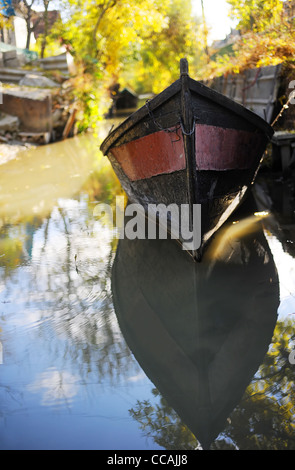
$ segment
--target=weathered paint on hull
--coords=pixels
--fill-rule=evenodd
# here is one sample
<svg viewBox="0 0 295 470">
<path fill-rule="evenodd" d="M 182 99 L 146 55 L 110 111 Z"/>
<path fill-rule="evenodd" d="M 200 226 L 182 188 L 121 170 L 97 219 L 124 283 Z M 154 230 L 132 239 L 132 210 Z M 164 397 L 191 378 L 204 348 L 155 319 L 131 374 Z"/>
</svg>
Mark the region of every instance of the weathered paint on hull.
<svg viewBox="0 0 295 470">
<path fill-rule="evenodd" d="M 176 129 L 171 128 L 167 131 L 161 131 L 145 136 L 112 149 L 111 152 L 121 166 L 125 174 L 131 181 L 135 181 L 145 179 L 162 174 L 171 173 L 185 169 L 186 165 L 185 154 L 182 136 L 178 136 Z"/>
<path fill-rule="evenodd" d="M 180 78 L 169 87 L 132 115 L 113 131 L 109 135 L 101 145 L 102 152 L 107 155 L 119 179 L 131 202 L 137 202 L 147 208 L 149 204 L 189 204 L 190 208 L 195 204 L 202 204 L 202 235 L 203 243 L 200 252 L 213 234 L 237 207 L 242 200 L 247 189 L 253 182 L 262 156 L 268 141 L 273 134 L 272 128 L 261 118 L 237 103 L 193 80 L 188 75 L 188 70 L 182 60 Z"/>
<path fill-rule="evenodd" d="M 196 161 L 197 169 L 202 170 L 225 170 L 248 169 L 252 168 L 256 161 L 261 148 L 261 144 L 265 141 L 264 136 L 260 134 L 255 134 L 246 131 L 219 127 L 208 125 L 196 125 L 195 136 Z"/>
<path fill-rule="evenodd" d="M 203 242 L 207 243 L 210 238 L 239 205 L 254 177 L 253 168 L 256 168 L 257 156 L 265 144 L 265 136 L 235 129 L 225 129 L 207 125 L 195 125 L 195 156 L 192 156 L 196 171 L 194 200 L 202 206 L 202 223 L 201 230 Z M 188 204 L 186 165 L 183 137 L 174 127 L 168 130 L 156 132 L 114 148 L 111 150 L 109 158 L 130 200 L 142 204 L 147 212 L 149 204 L 163 204 L 167 206 L 171 204 Z"/>
<path fill-rule="evenodd" d="M 204 247 L 208 242 L 210 238 L 233 212 L 242 200 L 249 185 L 253 177 L 253 171 L 251 170 L 197 171 L 196 198 L 202 208 L 201 229 L 203 244 L 198 251 L 198 257 L 201 258 Z M 171 173 L 162 174 L 145 179 L 139 179 L 133 182 L 126 176 L 118 162 L 111 154 L 109 158 L 116 173 L 128 197 L 130 202 L 142 204 L 147 213 L 149 204 L 164 204 L 168 206 L 176 203 L 179 207 L 183 204 L 189 204 L 186 182 L 187 175 L 185 169 Z"/>
<path fill-rule="evenodd" d="M 126 176 L 132 181 L 136 181 L 149 178 L 163 174 L 170 174 L 186 168 L 186 163 L 183 136 L 179 134 L 179 128 L 171 128 L 167 130 L 156 132 L 111 149 L 111 153 L 120 165 Z M 206 125 L 195 125 L 195 158 L 195 162 L 197 170 L 225 170 L 248 169 L 252 167 L 256 160 L 264 139 L 262 135 L 234 129 L 227 129 Z"/>
</svg>

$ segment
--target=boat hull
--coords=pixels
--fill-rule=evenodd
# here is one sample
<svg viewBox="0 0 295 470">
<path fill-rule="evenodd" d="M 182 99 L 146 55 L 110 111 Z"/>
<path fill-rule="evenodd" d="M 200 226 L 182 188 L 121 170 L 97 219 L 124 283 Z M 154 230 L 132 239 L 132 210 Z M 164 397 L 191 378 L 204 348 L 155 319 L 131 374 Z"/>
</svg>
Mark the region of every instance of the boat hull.
<svg viewBox="0 0 295 470">
<path fill-rule="evenodd" d="M 194 204 L 201 204 L 201 245 L 195 253 L 199 259 L 205 246 L 219 227 L 224 223 L 244 198 L 247 190 L 253 182 L 268 141 L 272 134 L 272 130 L 268 124 L 245 108 L 184 75 L 176 82 L 129 118 L 106 138 L 101 147 L 103 153 L 107 155 L 130 201 L 141 204 L 147 213 L 150 204 L 180 205 L 188 204 L 191 208 Z"/>
</svg>

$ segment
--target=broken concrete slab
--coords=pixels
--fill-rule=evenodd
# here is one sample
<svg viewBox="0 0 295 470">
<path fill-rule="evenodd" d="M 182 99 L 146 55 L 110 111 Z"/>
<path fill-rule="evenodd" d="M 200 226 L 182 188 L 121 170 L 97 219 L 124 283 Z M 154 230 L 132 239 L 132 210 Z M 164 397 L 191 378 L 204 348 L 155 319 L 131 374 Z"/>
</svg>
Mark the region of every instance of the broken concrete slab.
<svg viewBox="0 0 295 470">
<path fill-rule="evenodd" d="M 53 70 L 57 70 L 65 74 L 71 73 L 75 73 L 76 69 L 72 55 L 68 52 L 66 52 L 56 56 L 52 56 L 41 59 L 38 60 L 38 65 L 42 67 L 45 70 L 51 71 Z"/>
<path fill-rule="evenodd" d="M 4 61 L 13 59 L 17 58 L 17 54 L 16 50 L 7 50 L 9 51 L 5 51 L 3 52 L 4 60 Z"/>
<path fill-rule="evenodd" d="M 49 78 L 42 75 L 35 74 L 31 73 L 27 74 L 20 80 L 19 85 L 21 86 L 25 86 L 41 88 L 52 88 L 59 87 L 60 85 Z"/>
<path fill-rule="evenodd" d="M 6 114 L 0 113 L 0 133 L 11 132 L 17 132 L 19 127 L 19 118 L 15 116 L 13 116 Z"/>
<path fill-rule="evenodd" d="M 33 89 L 35 90 L 21 89 L 17 87 L 15 88 L 3 89 L 3 94 L 2 98 L 3 102 L 1 106 L 1 111 L 8 114 L 18 117 L 20 122 L 20 130 L 30 132 L 44 133 L 52 131 L 52 101 L 50 91 L 46 90 L 41 90 Z"/>
<path fill-rule="evenodd" d="M 26 71 L 19 69 L 10 68 L 1 66 L 1 59 L 0 61 L 0 81 L 4 83 L 11 83 L 15 84 L 19 83 L 20 79 L 24 77 L 26 73 Z"/>
<path fill-rule="evenodd" d="M 14 50 L 4 51 L 3 54 L 4 66 L 7 67 L 17 67 L 19 66 L 19 62 L 17 54 L 18 53 Z"/>
</svg>

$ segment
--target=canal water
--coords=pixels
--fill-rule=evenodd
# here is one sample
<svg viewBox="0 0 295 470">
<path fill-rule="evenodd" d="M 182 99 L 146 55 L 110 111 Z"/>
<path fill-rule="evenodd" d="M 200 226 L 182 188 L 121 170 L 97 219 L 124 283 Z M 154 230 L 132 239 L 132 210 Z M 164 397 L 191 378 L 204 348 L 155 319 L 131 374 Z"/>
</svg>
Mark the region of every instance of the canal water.
<svg viewBox="0 0 295 470">
<path fill-rule="evenodd" d="M 295 271 L 295 194 L 293 186 L 278 176 L 260 175 L 249 203 L 239 211 L 217 238 L 202 263 L 195 265 L 173 240 L 118 240 L 110 219 L 97 215 L 98 204 L 106 204 L 115 209 L 116 197 L 124 195 L 107 159 L 100 154 L 99 145 L 111 124 L 102 123 L 99 135 L 78 136 L 63 142 L 26 150 L 0 168 L 0 449 L 7 449 L 188 450 L 205 448 L 218 449 L 295 449 L 294 429 L 295 393 L 294 375 Z"/>
</svg>

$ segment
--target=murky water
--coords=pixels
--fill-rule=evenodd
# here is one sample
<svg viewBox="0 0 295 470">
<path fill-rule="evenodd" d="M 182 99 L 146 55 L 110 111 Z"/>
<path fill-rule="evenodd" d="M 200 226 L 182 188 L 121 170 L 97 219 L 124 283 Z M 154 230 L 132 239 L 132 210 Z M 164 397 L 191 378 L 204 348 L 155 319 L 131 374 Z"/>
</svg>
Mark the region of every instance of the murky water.
<svg viewBox="0 0 295 470">
<path fill-rule="evenodd" d="M 102 124 L 101 136 L 79 137 L 45 147 L 29 150 L 0 167 L 0 193 L 0 449 L 182 449 L 187 450 L 210 446 L 214 449 L 294 449 L 294 367 L 288 358 L 294 347 L 295 293 L 295 209 L 293 188 L 281 181 L 270 182 L 264 177 L 257 183 L 255 193 L 258 206 L 244 208 L 228 226 L 229 230 L 215 245 L 201 264 L 196 266 L 173 241 L 115 240 L 110 225 L 93 214 L 97 203 L 115 204 L 115 196 L 123 193 L 107 160 L 98 150 L 100 140 L 106 131 Z M 269 211 L 270 217 L 254 216 L 254 212 Z"/>
</svg>

